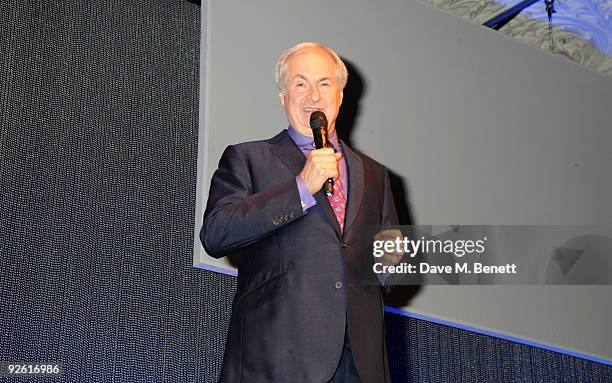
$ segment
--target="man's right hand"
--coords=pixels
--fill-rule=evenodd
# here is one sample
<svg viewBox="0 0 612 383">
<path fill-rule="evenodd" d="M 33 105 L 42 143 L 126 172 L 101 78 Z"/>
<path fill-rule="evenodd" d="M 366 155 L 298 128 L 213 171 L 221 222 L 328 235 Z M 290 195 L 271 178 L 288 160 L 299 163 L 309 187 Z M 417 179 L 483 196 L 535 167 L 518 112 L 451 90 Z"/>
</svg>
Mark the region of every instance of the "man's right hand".
<svg viewBox="0 0 612 383">
<path fill-rule="evenodd" d="M 329 178 L 336 179 L 339 174 L 338 162 L 342 157 L 342 153 L 335 153 L 333 148 L 324 148 L 311 151 L 305 165 L 300 174 L 301 177 L 311 195 L 313 195 L 321 189 L 325 181 Z"/>
</svg>

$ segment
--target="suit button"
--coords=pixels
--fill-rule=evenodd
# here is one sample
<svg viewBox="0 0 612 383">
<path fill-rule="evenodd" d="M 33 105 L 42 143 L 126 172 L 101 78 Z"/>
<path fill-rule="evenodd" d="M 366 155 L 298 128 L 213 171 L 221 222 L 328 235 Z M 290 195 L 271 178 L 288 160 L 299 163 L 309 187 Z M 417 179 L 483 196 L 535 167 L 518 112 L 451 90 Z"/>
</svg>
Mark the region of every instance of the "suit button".
<svg viewBox="0 0 612 383">
<path fill-rule="evenodd" d="M 278 218 L 274 218 L 272 222 L 273 222 L 274 225 L 278 225 L 279 223 L 279 222 Z"/>
<path fill-rule="evenodd" d="M 334 286 L 337 290 L 341 289 L 343 285 L 341 281 L 337 281 L 336 283 L 335 281 L 335 286 Z"/>
<path fill-rule="evenodd" d="M 345 242 L 342 242 L 341 247 L 346 249 L 348 246 L 349 245 Z"/>
</svg>

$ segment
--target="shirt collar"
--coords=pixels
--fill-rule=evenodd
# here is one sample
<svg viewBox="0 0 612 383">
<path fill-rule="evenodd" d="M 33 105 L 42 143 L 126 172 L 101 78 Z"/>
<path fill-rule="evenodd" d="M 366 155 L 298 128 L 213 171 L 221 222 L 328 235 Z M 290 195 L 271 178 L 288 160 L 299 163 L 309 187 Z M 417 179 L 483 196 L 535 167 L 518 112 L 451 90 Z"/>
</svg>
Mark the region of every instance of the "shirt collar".
<svg viewBox="0 0 612 383">
<path fill-rule="evenodd" d="M 290 137 L 298 147 L 302 150 L 314 150 L 314 141 L 313 137 L 305 136 L 290 125 L 289 125 L 287 130 Z M 336 150 L 340 152 L 342 151 L 339 143 L 336 130 L 335 129 L 330 133 L 328 135 L 328 141 L 333 145 Z"/>
</svg>

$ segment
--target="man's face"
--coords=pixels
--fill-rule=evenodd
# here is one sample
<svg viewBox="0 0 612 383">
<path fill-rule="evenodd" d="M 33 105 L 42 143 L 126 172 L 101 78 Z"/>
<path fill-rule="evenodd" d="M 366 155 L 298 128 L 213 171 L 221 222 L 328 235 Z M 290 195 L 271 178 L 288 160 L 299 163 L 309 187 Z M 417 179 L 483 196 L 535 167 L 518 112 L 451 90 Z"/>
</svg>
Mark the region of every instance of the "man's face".
<svg viewBox="0 0 612 383">
<path fill-rule="evenodd" d="M 313 47 L 305 49 L 291 56 L 287 62 L 287 72 L 285 78 L 285 93 L 279 93 L 280 102 L 285 109 L 289 122 L 296 130 L 305 135 L 312 136 L 312 131 L 309 124 L 310 115 L 317 110 L 324 112 L 328 121 L 328 133 L 335 129 L 335 123 L 342 100 L 343 93 L 339 86 L 335 62 L 327 52 L 320 48 Z"/>
</svg>

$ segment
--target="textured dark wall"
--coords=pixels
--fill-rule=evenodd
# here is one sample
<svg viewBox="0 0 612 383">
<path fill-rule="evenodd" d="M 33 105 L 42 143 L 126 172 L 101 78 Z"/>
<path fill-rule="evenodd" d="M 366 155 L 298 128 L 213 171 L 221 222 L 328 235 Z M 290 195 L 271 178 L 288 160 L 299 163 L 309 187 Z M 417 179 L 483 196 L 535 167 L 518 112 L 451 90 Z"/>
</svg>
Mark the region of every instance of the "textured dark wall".
<svg viewBox="0 0 612 383">
<path fill-rule="evenodd" d="M 529 383 L 533 382 L 552 383 L 590 382 L 597 383 L 612 382 L 612 367 L 586 360 L 489 336 L 390 313 L 386 313 L 387 345 L 389 356 L 389 363 L 393 382 L 411 382 L 502 383 Z"/>
<path fill-rule="evenodd" d="M 0 361 L 63 362 L 68 382 L 215 382 L 218 376 L 236 278 L 191 267 L 195 202 L 198 116 L 200 9 L 185 1 L 126 2 L 115 0 L 75 3 L 8 0 L 0 6 Z M 612 382 L 611 367 L 419 320 L 388 314 L 387 321 L 390 362 L 395 382 Z"/>
<path fill-rule="evenodd" d="M 0 305 L 0 361 L 63 361 L 69 382 L 149 381 L 212 381 L 215 369 L 207 363 L 206 317 L 209 279 L 192 267 L 198 119 L 200 7 L 185 1 L 171 0 L 127 2 L 119 0 L 76 2 L 6 0 L 0 4 Z"/>
</svg>

